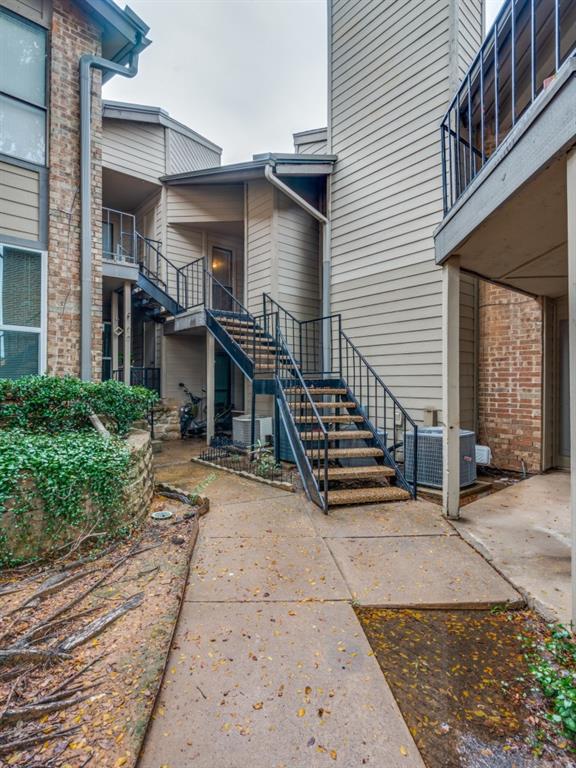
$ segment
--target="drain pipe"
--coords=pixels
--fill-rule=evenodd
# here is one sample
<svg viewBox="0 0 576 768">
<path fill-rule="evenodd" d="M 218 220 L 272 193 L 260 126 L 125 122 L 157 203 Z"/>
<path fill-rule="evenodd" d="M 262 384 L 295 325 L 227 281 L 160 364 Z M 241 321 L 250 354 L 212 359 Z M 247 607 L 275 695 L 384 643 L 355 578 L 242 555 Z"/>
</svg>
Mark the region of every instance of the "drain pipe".
<svg viewBox="0 0 576 768">
<path fill-rule="evenodd" d="M 276 176 L 271 165 L 266 165 L 264 170 L 266 179 L 320 223 L 322 231 L 322 315 L 326 318 L 331 314 L 330 297 L 331 255 L 331 224 L 330 219 L 309 203 Z M 331 351 L 330 346 L 331 338 L 328 344 L 323 345 L 323 371 L 328 372 L 331 366 Z M 325 321 L 329 329 L 329 321 Z"/>
<path fill-rule="evenodd" d="M 85 54 L 80 57 L 80 175 L 81 217 L 81 360 L 80 371 L 82 380 L 88 381 L 92 379 L 92 258 L 91 172 L 92 168 L 91 147 L 91 68 L 129 78 L 133 78 L 138 73 L 138 53 L 133 53 L 127 66 L 93 55 Z"/>
</svg>

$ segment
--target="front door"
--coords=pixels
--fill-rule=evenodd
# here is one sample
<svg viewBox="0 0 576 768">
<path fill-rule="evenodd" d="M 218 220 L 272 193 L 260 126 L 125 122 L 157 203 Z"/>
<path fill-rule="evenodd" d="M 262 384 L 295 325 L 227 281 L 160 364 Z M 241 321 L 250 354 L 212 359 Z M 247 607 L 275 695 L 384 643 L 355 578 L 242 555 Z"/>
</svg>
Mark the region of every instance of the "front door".
<svg viewBox="0 0 576 768">
<path fill-rule="evenodd" d="M 230 294 L 234 294 L 233 285 L 233 253 L 231 250 L 219 247 L 212 247 L 212 273 L 218 282 L 213 282 L 212 306 L 216 309 L 231 311 L 234 309 L 232 300 Z"/>
<path fill-rule="evenodd" d="M 231 362 L 229 356 L 221 350 L 217 348 L 215 356 L 215 413 L 217 414 L 230 407 L 231 403 Z"/>
</svg>

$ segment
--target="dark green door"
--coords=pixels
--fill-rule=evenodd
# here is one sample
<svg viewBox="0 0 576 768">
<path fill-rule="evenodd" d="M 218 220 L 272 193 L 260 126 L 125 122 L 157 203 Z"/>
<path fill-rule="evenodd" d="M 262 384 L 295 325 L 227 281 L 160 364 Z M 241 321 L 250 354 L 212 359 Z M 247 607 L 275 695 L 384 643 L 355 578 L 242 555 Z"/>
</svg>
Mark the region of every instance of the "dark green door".
<svg viewBox="0 0 576 768">
<path fill-rule="evenodd" d="M 229 356 L 217 350 L 215 358 L 215 410 L 217 414 L 224 409 L 229 407 L 231 403 L 231 362 Z"/>
</svg>

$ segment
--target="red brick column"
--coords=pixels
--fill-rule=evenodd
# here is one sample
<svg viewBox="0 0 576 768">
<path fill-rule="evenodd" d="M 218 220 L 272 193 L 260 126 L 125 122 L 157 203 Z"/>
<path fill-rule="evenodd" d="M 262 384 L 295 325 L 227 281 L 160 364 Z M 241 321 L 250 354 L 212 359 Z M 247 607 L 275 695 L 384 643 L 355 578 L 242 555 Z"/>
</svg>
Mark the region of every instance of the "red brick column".
<svg viewBox="0 0 576 768">
<path fill-rule="evenodd" d="M 54 0 L 51 32 L 49 112 L 49 173 L 48 334 L 48 373 L 59 374 L 80 374 L 80 149 L 79 62 L 83 53 L 100 53 L 100 31 L 79 8 L 78 4 L 65 0 Z M 101 108 L 101 81 L 99 72 L 93 78 L 92 222 L 93 226 L 93 371 L 95 378 L 99 378 L 101 370 L 101 303 L 102 281 L 101 230 L 101 139 L 102 131 Z"/>
<path fill-rule="evenodd" d="M 543 315 L 541 303 L 536 299 L 481 281 L 479 299 L 479 341 L 478 408 L 479 442 L 490 446 L 493 453 L 493 463 L 502 469 L 521 470 L 523 460 L 529 472 L 542 471 Z"/>
</svg>

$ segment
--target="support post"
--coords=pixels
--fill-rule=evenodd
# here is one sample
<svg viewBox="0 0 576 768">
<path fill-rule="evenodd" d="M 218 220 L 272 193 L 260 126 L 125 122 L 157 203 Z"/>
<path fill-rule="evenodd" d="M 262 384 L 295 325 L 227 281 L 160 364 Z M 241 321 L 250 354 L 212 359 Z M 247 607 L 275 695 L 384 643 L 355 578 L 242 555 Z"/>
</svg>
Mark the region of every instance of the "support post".
<svg viewBox="0 0 576 768">
<path fill-rule="evenodd" d="M 124 366 L 123 364 L 124 383 L 130 386 L 131 380 L 131 366 L 132 344 L 132 286 L 130 281 L 124 281 L 123 288 L 124 320 L 124 332 L 123 336 L 124 344 Z"/>
<path fill-rule="evenodd" d="M 443 509 L 447 517 L 454 519 L 459 518 L 460 484 L 460 354 L 459 328 L 460 324 L 460 265 L 458 257 L 452 257 L 443 265 L 442 282 L 442 299 L 443 363 L 442 367 L 443 383 Z"/>
<path fill-rule="evenodd" d="M 206 437 L 207 445 L 209 445 L 215 433 L 215 428 L 214 424 L 215 420 L 215 341 L 211 333 L 207 333 L 206 346 Z"/>
<path fill-rule="evenodd" d="M 114 371 L 117 371 L 119 367 L 119 337 L 117 331 L 119 327 L 119 296 L 116 290 L 113 290 L 111 296 L 111 361 L 112 375 L 114 375 Z"/>
<path fill-rule="evenodd" d="M 569 335 L 570 411 L 571 484 L 571 617 L 573 624 L 576 620 L 576 150 L 572 150 L 567 157 L 567 237 L 568 271 Z"/>
</svg>

